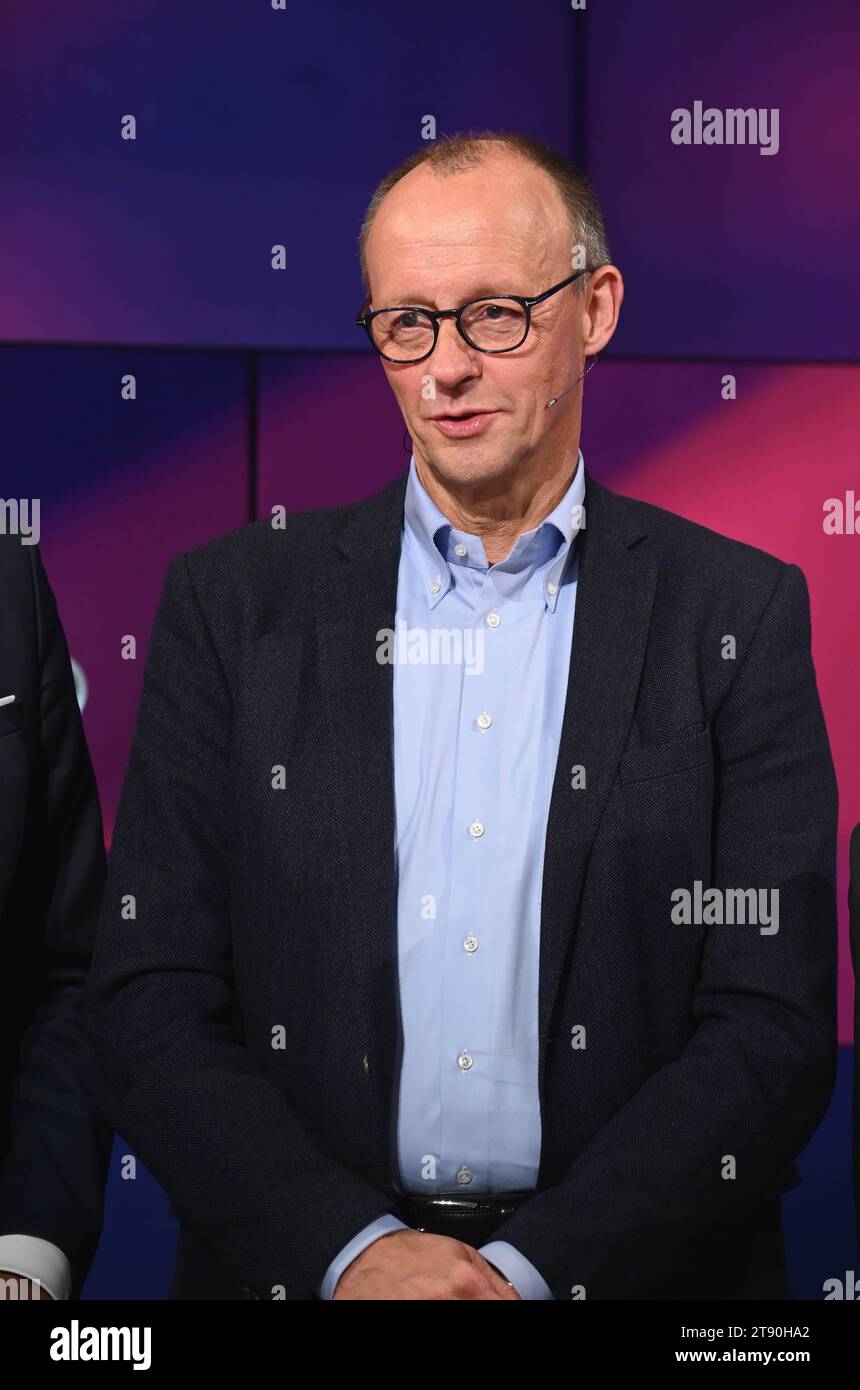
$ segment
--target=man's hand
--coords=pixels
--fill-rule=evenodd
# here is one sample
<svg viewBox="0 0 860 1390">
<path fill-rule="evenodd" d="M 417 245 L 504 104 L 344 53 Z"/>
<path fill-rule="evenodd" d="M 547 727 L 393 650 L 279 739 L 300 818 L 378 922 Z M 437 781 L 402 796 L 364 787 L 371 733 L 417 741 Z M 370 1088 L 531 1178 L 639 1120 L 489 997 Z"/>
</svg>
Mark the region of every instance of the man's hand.
<svg viewBox="0 0 860 1390">
<path fill-rule="evenodd" d="M 379 1238 L 364 1250 L 346 1269 L 337 1284 L 333 1299 L 366 1300 L 519 1300 L 520 1296 L 474 1248 L 453 1238 L 408 1230 L 392 1232 Z"/>
<path fill-rule="evenodd" d="M 39 1301 L 53 1301 L 52 1295 L 34 1281 L 25 1276 L 10 1271 L 0 1270 L 0 1301 L 19 1301 L 34 1300 L 34 1289 L 39 1288 Z M 13 1298 L 11 1291 L 13 1283 L 17 1290 L 17 1298 Z"/>
</svg>

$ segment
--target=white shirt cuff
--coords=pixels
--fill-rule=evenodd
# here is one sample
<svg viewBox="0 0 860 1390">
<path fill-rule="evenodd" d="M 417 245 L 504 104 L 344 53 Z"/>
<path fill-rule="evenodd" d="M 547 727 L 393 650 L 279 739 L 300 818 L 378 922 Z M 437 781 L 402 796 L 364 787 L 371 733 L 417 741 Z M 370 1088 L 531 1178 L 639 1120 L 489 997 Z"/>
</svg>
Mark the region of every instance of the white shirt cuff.
<svg viewBox="0 0 860 1390">
<path fill-rule="evenodd" d="M 406 1224 L 392 1214 L 388 1212 L 367 1225 L 344 1247 L 331 1263 L 321 1283 L 319 1297 L 323 1300 L 332 1300 L 337 1282 L 349 1264 L 359 1256 L 369 1245 L 382 1236 L 398 1230 L 410 1229 Z"/>
<path fill-rule="evenodd" d="M 554 1296 L 542 1276 L 526 1257 L 508 1242 L 495 1240 L 479 1248 L 479 1253 L 490 1263 L 495 1266 L 512 1285 L 523 1300 L 552 1300 Z"/>
<path fill-rule="evenodd" d="M 0 1269 L 37 1281 L 55 1300 L 68 1300 L 71 1290 L 71 1271 L 69 1262 L 64 1252 L 50 1242 L 39 1237 L 22 1234 L 0 1235 Z"/>
</svg>

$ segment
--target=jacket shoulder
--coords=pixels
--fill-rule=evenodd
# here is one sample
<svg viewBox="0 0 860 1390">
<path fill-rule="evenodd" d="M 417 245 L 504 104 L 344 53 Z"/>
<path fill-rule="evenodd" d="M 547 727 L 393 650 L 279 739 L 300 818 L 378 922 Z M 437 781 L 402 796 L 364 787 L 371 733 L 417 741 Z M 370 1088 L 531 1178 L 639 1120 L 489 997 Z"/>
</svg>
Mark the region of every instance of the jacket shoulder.
<svg viewBox="0 0 860 1390">
<path fill-rule="evenodd" d="M 349 505 L 285 514 L 280 517 L 264 517 L 241 526 L 189 549 L 177 558 L 186 560 L 191 573 L 203 580 L 214 578 L 218 573 L 253 576 L 258 579 L 268 566 L 281 566 L 288 557 L 298 566 L 331 542 L 352 509 Z"/>
<path fill-rule="evenodd" d="M 739 587 L 770 593 L 788 572 L 801 573 L 797 567 L 758 547 L 738 540 L 662 507 L 612 491 L 599 483 L 597 487 L 606 508 L 616 513 L 618 522 L 629 535 L 647 535 L 663 568 L 677 576 L 679 581 L 698 587 L 709 587 L 712 582 L 734 589 Z"/>
<path fill-rule="evenodd" d="M 38 546 L 23 544 L 19 535 L 0 530 L 0 575 L 5 586 L 10 585 L 30 586 L 32 582 L 32 571 L 33 557 L 31 552 L 38 554 Z"/>
<path fill-rule="evenodd" d="M 371 497 L 354 503 L 263 517 L 181 553 L 172 560 L 171 569 L 185 567 L 194 590 L 209 615 L 244 615 L 254 626 L 274 620 L 288 612 L 306 608 L 312 600 L 321 577 L 329 574 L 338 557 L 336 541 L 357 526 L 362 536 L 373 535 L 377 526 L 392 526 L 401 512 L 405 478 L 399 478 Z"/>
</svg>

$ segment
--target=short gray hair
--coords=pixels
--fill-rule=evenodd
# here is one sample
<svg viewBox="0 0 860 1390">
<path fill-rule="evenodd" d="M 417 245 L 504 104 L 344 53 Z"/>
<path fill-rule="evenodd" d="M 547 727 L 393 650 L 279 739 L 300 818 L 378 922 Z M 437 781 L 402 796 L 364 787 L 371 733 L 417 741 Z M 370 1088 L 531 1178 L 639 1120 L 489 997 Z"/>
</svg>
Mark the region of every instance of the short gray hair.
<svg viewBox="0 0 860 1390">
<path fill-rule="evenodd" d="M 599 201 L 585 174 L 562 154 L 538 141 L 515 133 L 495 131 L 457 134 L 424 145 L 383 178 L 374 191 L 367 208 L 359 234 L 359 255 L 364 292 L 370 294 L 366 254 L 368 237 L 377 212 L 387 193 L 411 170 L 426 163 L 438 177 L 445 177 L 479 165 L 485 161 L 491 143 L 520 157 L 545 171 L 556 185 L 568 214 L 573 244 L 584 246 L 586 263 L 591 269 L 610 262 L 610 255 Z M 585 291 L 587 276 L 574 282 L 574 288 L 579 294 Z"/>
</svg>

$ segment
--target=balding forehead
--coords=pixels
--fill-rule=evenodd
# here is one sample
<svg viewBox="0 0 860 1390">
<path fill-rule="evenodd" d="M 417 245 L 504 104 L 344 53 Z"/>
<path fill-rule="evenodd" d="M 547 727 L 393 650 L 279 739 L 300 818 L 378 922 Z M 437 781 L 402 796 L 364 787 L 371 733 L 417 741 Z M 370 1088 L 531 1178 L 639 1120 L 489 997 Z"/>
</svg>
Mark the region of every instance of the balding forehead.
<svg viewBox="0 0 860 1390">
<path fill-rule="evenodd" d="M 421 165 L 403 178 L 383 199 L 370 232 L 369 242 L 382 240 L 387 247 L 392 244 L 458 244 L 495 239 L 502 241 L 538 240 L 544 244 L 558 237 L 568 237 L 569 219 L 561 196 L 547 173 L 518 157 L 493 154 L 476 167 L 439 177 L 429 165 Z"/>
</svg>

